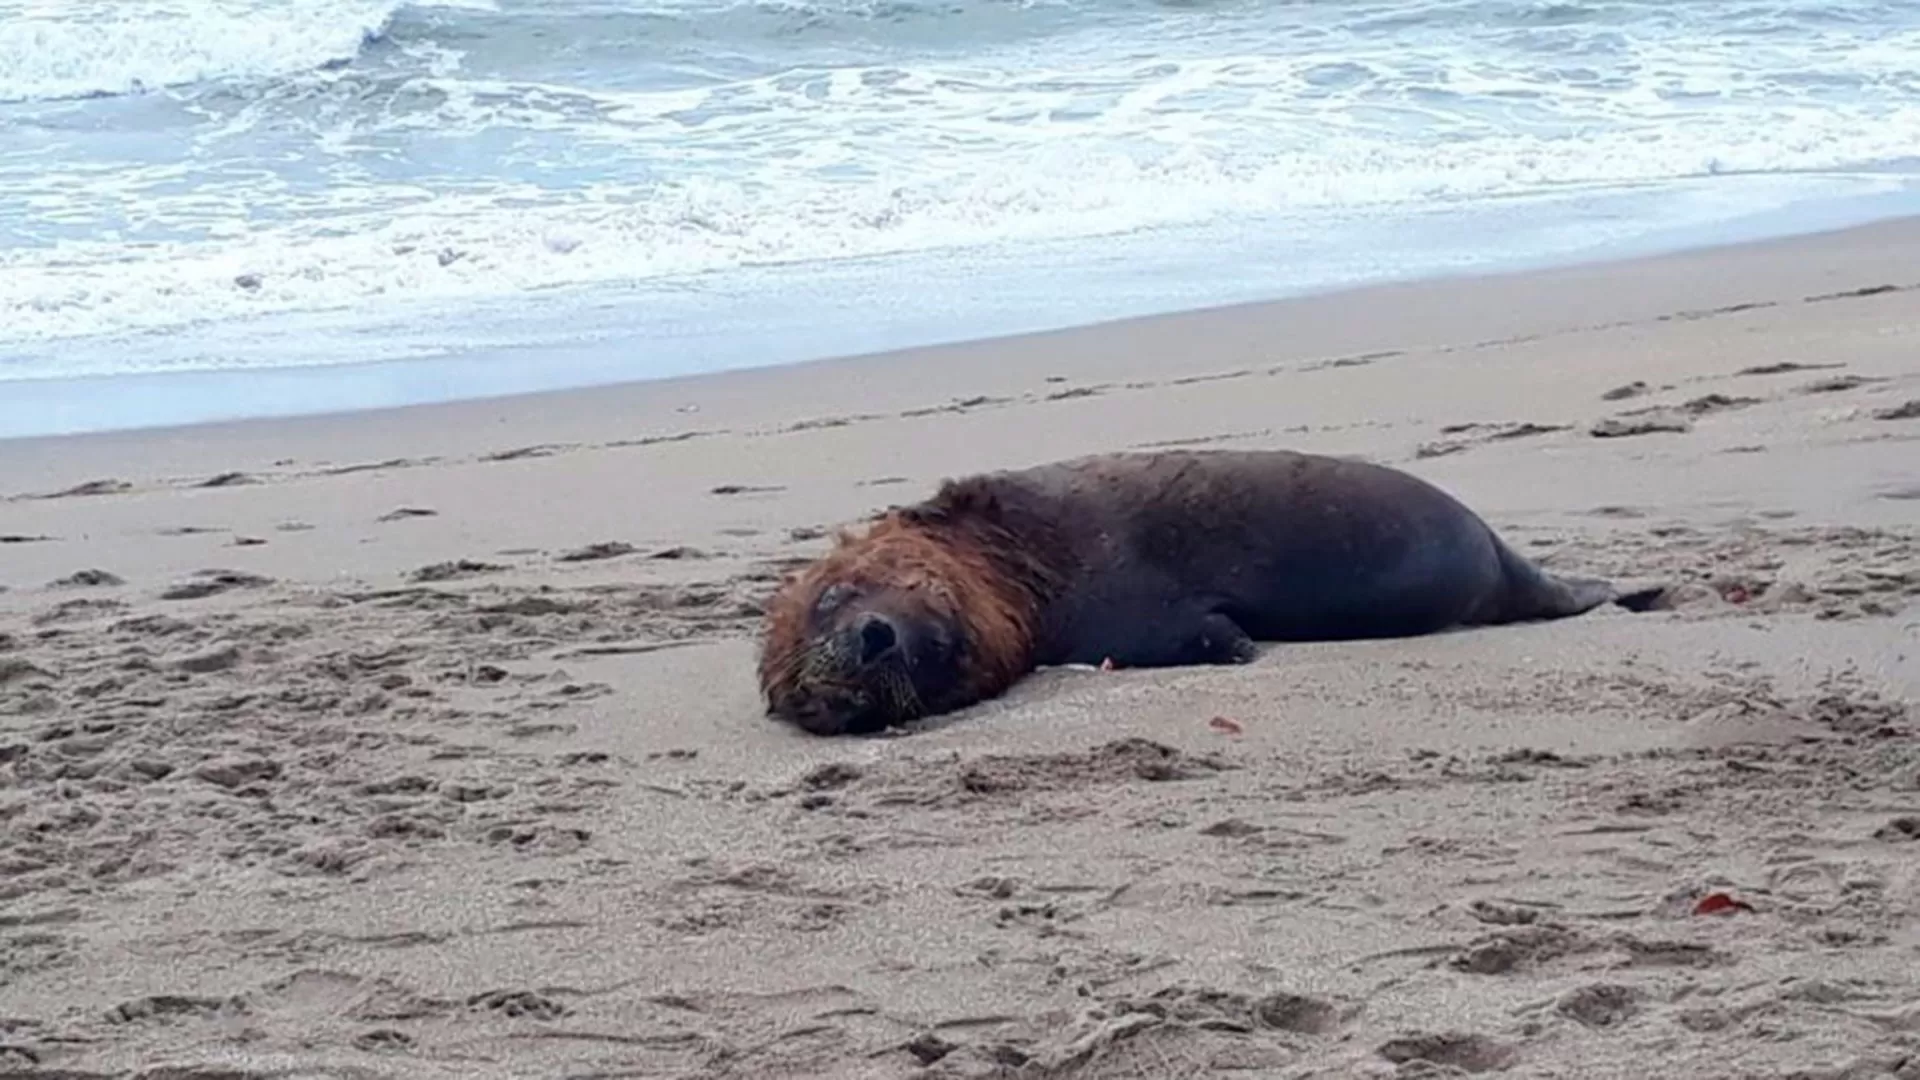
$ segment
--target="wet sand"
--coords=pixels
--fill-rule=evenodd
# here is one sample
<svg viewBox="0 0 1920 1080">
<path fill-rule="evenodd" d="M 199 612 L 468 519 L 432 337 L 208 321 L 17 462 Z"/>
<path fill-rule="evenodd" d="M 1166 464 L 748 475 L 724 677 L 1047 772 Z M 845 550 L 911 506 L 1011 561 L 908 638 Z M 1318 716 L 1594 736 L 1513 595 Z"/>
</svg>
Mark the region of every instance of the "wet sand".
<svg viewBox="0 0 1920 1080">
<path fill-rule="evenodd" d="M 0 1075 L 199 1077 L 1038 1077 L 1245 1076 L 1920 1077 L 1920 223 L 1897 224 L 1604 266 L 1398 286 L 783 369 L 381 412 L 0 444 Z M 1666 608 L 1393 641 L 1271 647 L 1249 668 L 1037 673 L 1005 698 L 889 739 L 813 739 L 762 718 L 750 671 L 759 604 L 833 526 L 926 494 L 941 477 L 1101 450 L 1168 446 L 1285 447 L 1369 457 L 1441 483 L 1549 568 L 1672 586 Z"/>
</svg>

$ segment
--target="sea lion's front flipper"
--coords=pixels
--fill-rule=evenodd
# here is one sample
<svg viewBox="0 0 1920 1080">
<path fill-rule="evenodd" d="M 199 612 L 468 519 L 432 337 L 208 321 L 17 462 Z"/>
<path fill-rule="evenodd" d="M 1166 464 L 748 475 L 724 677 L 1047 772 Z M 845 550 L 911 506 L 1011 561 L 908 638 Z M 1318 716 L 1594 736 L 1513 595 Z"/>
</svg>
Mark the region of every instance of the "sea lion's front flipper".
<svg viewBox="0 0 1920 1080">
<path fill-rule="evenodd" d="M 1184 662 L 1202 664 L 1242 664 L 1250 662 L 1258 656 L 1258 648 L 1252 638 L 1229 616 L 1216 612 L 1203 617 L 1196 637 L 1186 648 L 1187 658 Z"/>
</svg>

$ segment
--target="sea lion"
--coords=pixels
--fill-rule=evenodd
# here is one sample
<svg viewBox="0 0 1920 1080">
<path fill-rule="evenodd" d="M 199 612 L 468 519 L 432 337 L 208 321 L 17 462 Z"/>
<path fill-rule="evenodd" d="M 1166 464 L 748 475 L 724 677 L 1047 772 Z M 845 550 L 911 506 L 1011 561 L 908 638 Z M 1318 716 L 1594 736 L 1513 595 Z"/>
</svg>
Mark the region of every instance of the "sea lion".
<svg viewBox="0 0 1920 1080">
<path fill-rule="evenodd" d="M 816 734 L 871 733 L 920 717 L 950 712 L 998 695 L 1037 666 L 1111 663 L 1122 668 L 1244 663 L 1256 657 L 1256 642 L 1408 637 L 1452 628 L 1568 617 L 1623 598 L 1609 581 L 1549 575 L 1503 542 L 1479 516 L 1441 489 L 1402 471 L 1361 461 L 1298 452 L 1212 450 L 1104 454 L 945 481 L 929 500 L 883 512 L 861 536 L 842 532 L 832 550 L 788 579 L 769 603 L 757 673 L 768 714 Z"/>
</svg>

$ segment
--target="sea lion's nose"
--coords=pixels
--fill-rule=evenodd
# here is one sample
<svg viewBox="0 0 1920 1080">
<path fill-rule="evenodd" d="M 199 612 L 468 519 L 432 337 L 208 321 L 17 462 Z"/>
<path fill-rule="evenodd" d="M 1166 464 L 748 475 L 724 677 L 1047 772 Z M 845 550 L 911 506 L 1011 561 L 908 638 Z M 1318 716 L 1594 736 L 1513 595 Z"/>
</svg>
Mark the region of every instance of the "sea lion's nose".
<svg viewBox="0 0 1920 1080">
<path fill-rule="evenodd" d="M 883 657 L 897 646 L 897 634 L 893 625 L 884 616 L 869 614 L 864 617 L 859 626 L 862 664 L 871 663 Z"/>
</svg>

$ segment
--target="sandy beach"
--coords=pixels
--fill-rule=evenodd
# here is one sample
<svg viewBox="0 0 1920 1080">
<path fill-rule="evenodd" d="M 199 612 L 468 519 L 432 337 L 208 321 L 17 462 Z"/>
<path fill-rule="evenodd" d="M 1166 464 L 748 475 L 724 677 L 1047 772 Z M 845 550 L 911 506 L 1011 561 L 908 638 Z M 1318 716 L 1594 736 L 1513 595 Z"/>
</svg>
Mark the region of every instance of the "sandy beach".
<svg viewBox="0 0 1920 1080">
<path fill-rule="evenodd" d="M 820 364 L 403 410 L 0 443 L 0 1076 L 197 1078 L 1450 1076 L 1920 1078 L 1920 221 L 1612 264 L 1411 284 Z M 1440 483 L 1549 568 L 1671 587 L 1664 609 L 1383 642 L 1272 647 L 1246 669 L 1039 673 L 1001 700 L 889 738 L 817 739 L 766 721 L 751 678 L 756 618 L 767 592 L 835 526 L 926 495 L 941 477 L 1103 450 L 1167 446 L 1282 447 L 1369 457 Z"/>
</svg>

